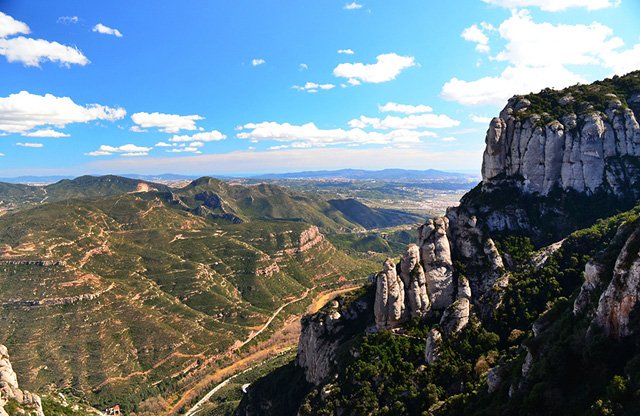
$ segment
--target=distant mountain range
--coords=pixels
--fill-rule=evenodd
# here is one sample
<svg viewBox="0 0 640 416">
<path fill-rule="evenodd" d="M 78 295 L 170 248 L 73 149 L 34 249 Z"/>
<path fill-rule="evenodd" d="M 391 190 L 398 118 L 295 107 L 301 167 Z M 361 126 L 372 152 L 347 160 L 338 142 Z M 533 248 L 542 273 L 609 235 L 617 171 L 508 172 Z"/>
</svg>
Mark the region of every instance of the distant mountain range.
<svg viewBox="0 0 640 416">
<path fill-rule="evenodd" d="M 422 180 L 451 179 L 460 180 L 476 178 L 477 175 L 441 171 L 432 169 L 422 170 L 393 169 L 375 170 L 348 169 L 329 171 L 330 170 L 315 171 L 309 171 L 275 174 L 256 175 L 253 179 L 339 179 L 362 180 L 377 180 L 400 181 L 411 180 L 409 181 Z"/>
<path fill-rule="evenodd" d="M 423 170 L 392 169 L 376 170 L 349 169 L 329 170 L 263 174 L 259 175 L 245 175 L 231 176 L 215 175 L 220 178 L 242 178 L 268 180 L 307 179 L 307 180 L 324 179 L 369 180 L 406 181 L 440 180 L 444 179 L 457 181 L 476 180 L 478 175 L 453 172 L 449 172 L 431 169 Z M 59 176 L 25 176 L 0 178 L 0 182 L 19 184 L 43 184 L 54 183 L 66 179 L 73 179 L 73 176 Z M 125 174 L 119 176 L 138 180 L 153 181 L 172 181 L 197 179 L 199 175 L 186 175 L 166 173 L 157 175 Z"/>
</svg>

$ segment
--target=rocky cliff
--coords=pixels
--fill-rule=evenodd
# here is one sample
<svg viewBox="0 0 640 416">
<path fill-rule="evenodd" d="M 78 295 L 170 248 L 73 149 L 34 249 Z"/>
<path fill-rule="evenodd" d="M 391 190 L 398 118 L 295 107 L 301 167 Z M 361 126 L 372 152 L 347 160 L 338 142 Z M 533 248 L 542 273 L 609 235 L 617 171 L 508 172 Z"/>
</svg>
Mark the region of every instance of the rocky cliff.
<svg viewBox="0 0 640 416">
<path fill-rule="evenodd" d="M 640 198 L 640 72 L 588 85 L 512 98 L 497 118 L 493 119 L 487 133 L 481 183 L 443 217 L 428 220 L 417 231 L 416 244 L 410 244 L 399 259 L 386 259 L 381 272 L 370 276 L 374 297 L 368 313 L 375 316 L 375 327 L 367 327 L 360 343 L 349 344 L 349 354 L 334 353 L 342 346 L 322 341 L 327 328 L 335 326 L 331 313 L 306 318 L 298 360 L 310 382 L 318 386 L 307 393 L 297 414 L 430 414 L 439 415 L 484 414 L 527 415 L 556 414 L 640 414 L 640 241 L 640 207 L 630 209 Z"/>
<path fill-rule="evenodd" d="M 498 117 L 492 120 L 486 135 L 481 184 L 463 198 L 461 210 L 482 220 L 482 226 L 491 231 L 517 231 L 529 233 L 540 242 L 552 242 L 575 229 L 586 226 L 596 219 L 610 215 L 619 210 L 630 209 L 640 197 L 640 127 L 638 120 L 640 113 L 640 71 L 621 77 L 616 77 L 585 86 L 576 86 L 561 91 L 545 90 L 538 94 L 512 97 Z"/>
<path fill-rule="evenodd" d="M 5 346 L 0 344 L 0 416 L 9 416 L 4 407 L 10 406 L 17 409 L 22 414 L 40 416 L 44 416 L 42 408 L 41 400 L 39 396 L 19 388 L 17 376 L 12 367 L 9 357 L 8 351 Z"/>
</svg>

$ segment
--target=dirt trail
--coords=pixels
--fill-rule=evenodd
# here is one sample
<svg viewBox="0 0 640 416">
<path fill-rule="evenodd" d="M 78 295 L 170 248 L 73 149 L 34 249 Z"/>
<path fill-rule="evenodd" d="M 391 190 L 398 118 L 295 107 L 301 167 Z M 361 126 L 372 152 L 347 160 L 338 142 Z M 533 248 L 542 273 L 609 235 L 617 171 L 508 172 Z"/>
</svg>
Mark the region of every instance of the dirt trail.
<svg viewBox="0 0 640 416">
<path fill-rule="evenodd" d="M 221 380 L 226 376 L 226 380 L 220 382 L 212 389 L 195 405 L 186 412 L 186 416 L 192 416 L 197 413 L 200 409 L 216 392 L 230 381 L 237 376 L 250 369 L 263 364 L 266 361 L 271 359 L 274 352 L 279 350 L 281 353 L 295 347 L 290 345 L 285 347 L 272 346 L 255 352 L 209 375 L 199 382 L 185 393 L 182 397 L 174 406 L 170 414 L 176 415 L 180 409 L 200 391 L 216 380 Z M 308 308 L 306 313 L 315 313 L 328 302 L 338 296 L 355 290 L 363 286 L 361 285 L 354 285 L 320 293 L 312 302 Z M 245 345 L 265 330 L 282 310 L 293 303 L 298 302 L 306 298 L 316 287 L 315 285 L 313 288 L 307 289 L 302 296 L 286 303 L 273 313 L 269 320 L 264 324 L 260 330 L 253 334 L 239 346 L 234 349 L 238 349 Z M 239 372 L 244 366 L 249 366 L 250 368 Z"/>
</svg>

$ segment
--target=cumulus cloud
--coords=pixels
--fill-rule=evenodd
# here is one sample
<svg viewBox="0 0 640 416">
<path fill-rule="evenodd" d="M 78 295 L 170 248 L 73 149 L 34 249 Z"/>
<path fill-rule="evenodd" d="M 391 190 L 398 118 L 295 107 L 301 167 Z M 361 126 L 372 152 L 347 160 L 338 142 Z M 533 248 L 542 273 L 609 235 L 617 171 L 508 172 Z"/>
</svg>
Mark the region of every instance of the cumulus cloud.
<svg viewBox="0 0 640 416">
<path fill-rule="evenodd" d="M 300 64 L 299 65 L 299 70 L 302 71 L 308 70 L 308 65 L 306 63 L 302 63 Z"/>
<path fill-rule="evenodd" d="M 507 99 L 515 94 L 525 94 L 539 91 L 547 87 L 556 88 L 561 88 L 578 83 L 586 83 L 585 79 L 561 66 L 552 66 L 540 68 L 521 66 L 509 66 L 498 76 L 490 76 L 471 81 L 467 81 L 454 78 L 449 81 L 443 86 L 441 94 L 445 99 L 455 101 L 464 105 L 479 105 L 484 104 L 498 106 L 504 105 Z"/>
<path fill-rule="evenodd" d="M 489 42 L 489 38 L 481 28 L 476 24 L 475 24 L 463 30 L 461 35 L 463 39 L 472 42 L 476 44 L 476 51 L 486 53 L 490 51 Z"/>
<path fill-rule="evenodd" d="M 469 81 L 453 78 L 443 86 L 441 94 L 445 99 L 453 100 L 466 105 L 484 104 L 501 105 L 513 94 L 524 94 L 538 91 L 546 87 L 561 88 L 588 81 L 575 71 L 578 66 L 596 66 L 620 75 L 640 67 L 640 43 L 624 50 L 624 40 L 614 35 L 613 29 L 596 21 L 588 25 L 580 24 L 554 24 L 546 22 L 536 23 L 527 10 L 514 11 L 496 30 L 505 42 L 504 48 L 493 57 L 494 61 L 507 63 L 507 67 L 500 74 Z"/>
<path fill-rule="evenodd" d="M 30 29 L 26 23 L 19 21 L 8 15 L 4 13 L 0 12 L 0 38 L 6 38 L 6 37 L 18 34 L 30 34 Z"/>
<path fill-rule="evenodd" d="M 21 62 L 26 66 L 32 66 L 37 67 L 43 62 L 47 61 L 56 62 L 66 66 L 73 64 L 84 66 L 90 62 L 77 48 L 64 45 L 57 42 L 52 42 L 41 39 L 35 39 L 18 36 L 20 37 L 5 39 L 0 39 L 0 55 L 4 55 L 9 63 Z"/>
<path fill-rule="evenodd" d="M 396 78 L 405 69 L 415 66 L 415 61 L 414 57 L 408 56 L 402 56 L 392 53 L 382 54 L 377 56 L 377 62 L 373 64 L 353 63 L 344 63 L 340 64 L 334 68 L 333 73 L 336 77 L 345 78 L 359 82 L 372 83 L 380 83 L 390 81 Z"/>
<path fill-rule="evenodd" d="M 42 148 L 44 145 L 41 143 L 20 142 L 17 142 L 16 145 L 21 147 L 34 148 Z"/>
<path fill-rule="evenodd" d="M 217 141 L 221 140 L 226 139 L 227 136 L 217 130 L 213 130 L 209 132 L 201 132 L 191 135 L 175 135 L 167 141 L 175 143 L 194 142 L 208 142 Z"/>
<path fill-rule="evenodd" d="M 351 49 L 340 49 L 336 51 L 338 52 L 336 53 L 340 54 L 353 55 L 355 52 Z"/>
<path fill-rule="evenodd" d="M 432 112 L 433 110 L 430 106 L 424 105 L 408 105 L 400 104 L 393 102 L 389 102 L 383 105 L 378 106 L 379 112 L 392 112 L 408 114 L 418 114 Z"/>
<path fill-rule="evenodd" d="M 259 58 L 253 58 L 251 62 L 252 66 L 257 66 L 265 64 L 267 62 L 263 59 Z"/>
<path fill-rule="evenodd" d="M 452 142 L 457 141 L 457 139 L 456 137 L 448 136 L 450 137 L 445 137 L 441 139 L 441 141 L 446 142 Z"/>
<path fill-rule="evenodd" d="M 127 113 L 123 108 L 115 107 L 109 107 L 97 104 L 91 104 L 83 106 L 77 104 L 68 97 L 57 97 L 51 94 L 39 95 L 32 94 L 26 91 L 21 91 L 20 93 L 12 94 L 7 97 L 0 97 L 0 131 L 11 133 L 25 133 L 32 129 L 44 126 L 54 126 L 63 129 L 67 124 L 78 123 L 84 123 L 96 120 L 114 121 L 123 118 Z"/>
<path fill-rule="evenodd" d="M 38 67 L 41 63 L 46 61 L 57 62 L 65 66 L 69 66 L 72 64 L 85 65 L 90 62 L 77 48 L 64 45 L 57 42 L 52 42 L 41 39 L 35 39 L 22 36 L 14 37 L 8 37 L 19 34 L 30 34 L 30 28 L 24 23 L 17 20 L 10 16 L 0 12 L 0 55 L 4 55 L 8 62 L 21 62 L 26 66 L 33 66 Z"/>
<path fill-rule="evenodd" d="M 360 9 L 364 6 L 363 5 L 356 2 L 352 2 L 350 3 L 346 3 L 343 8 L 346 10 L 355 10 Z"/>
<path fill-rule="evenodd" d="M 131 116 L 132 121 L 141 128 L 156 128 L 165 133 L 176 133 L 182 130 L 187 130 L 191 131 L 197 129 L 196 122 L 197 121 L 205 119 L 198 115 L 189 115 L 185 116 L 155 112 L 154 113 L 138 112 Z"/>
<path fill-rule="evenodd" d="M 336 87 L 334 86 L 336 85 L 328 83 L 324 84 L 320 84 L 312 82 L 308 82 L 303 85 L 304 86 L 299 86 L 295 85 L 291 88 L 301 91 L 305 91 L 311 93 L 315 93 L 319 91 L 320 90 L 330 90 Z"/>
<path fill-rule="evenodd" d="M 562 11 L 571 8 L 585 8 L 588 10 L 598 10 L 617 6 L 620 4 L 620 0 L 483 0 L 485 3 L 511 9 L 527 7 L 538 7 L 542 10 L 552 12 Z"/>
<path fill-rule="evenodd" d="M 106 145 L 101 145 L 98 150 L 87 153 L 85 155 L 92 156 L 107 156 L 111 155 L 116 154 L 127 157 L 146 156 L 151 149 L 153 148 L 149 147 L 138 146 L 133 144 L 128 144 L 117 147 Z"/>
<path fill-rule="evenodd" d="M 460 122 L 445 115 L 427 114 L 421 114 L 419 115 L 410 115 L 406 117 L 388 116 L 382 119 L 363 116 L 349 121 L 349 126 L 353 128 L 362 128 L 371 127 L 375 129 L 380 129 L 384 130 L 393 129 L 409 129 L 411 130 L 425 128 L 448 128 L 458 126 Z"/>
<path fill-rule="evenodd" d="M 248 123 L 243 126 L 243 130 L 248 130 L 237 134 L 238 138 L 258 141 L 263 140 L 268 140 L 282 142 L 301 142 L 297 147 L 307 146 L 320 147 L 329 145 L 348 144 L 381 144 L 404 143 L 418 143 L 422 137 L 433 137 L 435 133 L 423 131 L 415 131 L 403 129 L 395 130 L 386 133 L 366 131 L 360 128 L 344 129 L 320 129 L 313 123 L 308 123 L 301 125 L 294 125 L 287 123 L 263 122 L 261 123 Z"/>
<path fill-rule="evenodd" d="M 122 33 L 117 29 L 109 27 L 101 23 L 97 23 L 92 29 L 92 31 L 97 33 L 114 36 L 119 38 L 123 37 Z"/>
<path fill-rule="evenodd" d="M 68 137 L 71 135 L 51 129 L 41 129 L 43 130 L 38 130 L 30 132 L 24 133 L 22 133 L 22 136 L 29 137 L 42 137 L 55 138 Z"/>
</svg>

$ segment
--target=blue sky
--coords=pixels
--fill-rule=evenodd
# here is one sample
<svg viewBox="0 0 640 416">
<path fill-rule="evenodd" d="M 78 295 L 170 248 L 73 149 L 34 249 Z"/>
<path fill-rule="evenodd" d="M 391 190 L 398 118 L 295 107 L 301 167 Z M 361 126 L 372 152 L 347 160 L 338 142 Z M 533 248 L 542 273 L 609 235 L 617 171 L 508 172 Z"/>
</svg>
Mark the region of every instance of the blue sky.
<svg viewBox="0 0 640 416">
<path fill-rule="evenodd" d="M 510 95 L 535 91 L 547 86 L 558 88 L 640 69 L 640 4 L 631 0 L 463 0 L 449 3 L 419 0 L 321 1 L 214 1 L 166 2 L 132 1 L 89 2 L 63 1 L 0 1 L 0 176 L 102 173 L 140 173 L 231 174 L 343 168 L 401 168 L 479 171 L 488 119 L 498 113 Z"/>
</svg>

